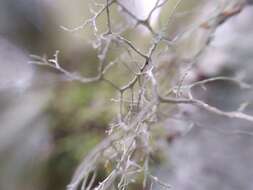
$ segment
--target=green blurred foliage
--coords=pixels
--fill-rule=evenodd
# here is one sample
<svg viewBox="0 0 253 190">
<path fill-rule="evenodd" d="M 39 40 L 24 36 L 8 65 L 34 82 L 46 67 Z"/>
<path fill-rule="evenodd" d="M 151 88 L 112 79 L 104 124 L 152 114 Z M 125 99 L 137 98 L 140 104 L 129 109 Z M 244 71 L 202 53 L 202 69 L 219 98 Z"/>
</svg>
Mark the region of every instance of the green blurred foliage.
<svg viewBox="0 0 253 190">
<path fill-rule="evenodd" d="M 55 96 L 49 105 L 48 112 L 51 118 L 51 123 L 54 146 L 53 150 L 48 162 L 45 162 L 44 173 L 47 178 L 46 183 L 46 189 L 50 190 L 53 189 L 64 189 L 70 180 L 75 169 L 88 152 L 103 139 L 105 135 L 105 131 L 108 127 L 108 123 L 111 121 L 115 111 L 115 106 L 111 103 L 110 98 L 114 96 L 114 91 L 111 87 L 104 83 L 98 83 L 85 85 L 74 82 L 66 82 L 58 85 L 55 90 Z M 101 170 L 100 174 L 103 178 L 103 173 Z"/>
</svg>

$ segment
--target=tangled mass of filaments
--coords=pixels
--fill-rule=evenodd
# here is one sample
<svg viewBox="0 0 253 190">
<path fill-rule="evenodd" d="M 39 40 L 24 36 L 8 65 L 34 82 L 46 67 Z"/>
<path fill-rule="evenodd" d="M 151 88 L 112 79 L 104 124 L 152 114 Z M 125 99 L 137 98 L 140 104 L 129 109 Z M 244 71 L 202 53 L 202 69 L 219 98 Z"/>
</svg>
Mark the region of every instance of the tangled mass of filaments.
<svg viewBox="0 0 253 190">
<path fill-rule="evenodd" d="M 145 19 L 140 19 L 122 0 L 107 0 L 103 3 L 93 2 L 92 16 L 80 25 L 74 28 L 61 27 L 66 31 L 72 33 L 91 27 L 93 31 L 93 44 L 98 53 L 99 63 L 96 76 L 89 78 L 65 70 L 59 62 L 60 51 L 56 51 L 54 57 L 50 59 L 45 57 L 33 56 L 33 63 L 51 67 L 59 71 L 69 79 L 83 83 L 94 83 L 99 81 L 107 83 L 117 92 L 117 96 L 111 100 L 118 104 L 118 113 L 108 129 L 106 138 L 95 147 L 84 159 L 76 171 L 69 185 L 67 190 L 88 189 L 102 190 L 109 189 L 127 189 L 129 184 L 135 183 L 137 179 L 142 179 L 144 189 L 152 189 L 153 183 L 169 190 L 170 185 L 154 176 L 150 168 L 152 155 L 160 147 L 158 142 L 164 137 L 157 132 L 166 118 L 176 116 L 180 118 L 180 105 L 190 105 L 209 112 L 233 119 L 240 119 L 253 122 L 253 117 L 244 113 L 242 109 L 231 112 L 225 112 L 194 97 L 192 89 L 197 86 L 203 86 L 208 83 L 219 80 L 232 82 L 242 88 L 251 88 L 250 85 L 236 79 L 222 76 L 195 81 L 187 80 L 187 76 L 193 69 L 212 41 L 215 30 L 222 24 L 242 10 L 246 4 L 242 1 L 230 2 L 223 3 L 223 6 L 218 5 L 205 17 L 198 20 L 199 9 L 195 8 L 186 12 L 177 11 L 184 2 L 180 0 L 172 4 L 167 0 L 157 0 Z M 199 30 L 205 33 L 197 50 L 190 56 L 186 57 L 177 52 L 182 42 L 190 35 L 198 35 Z M 176 35 L 168 34 L 174 18 L 186 16 L 189 14 L 195 15 L 191 17 L 197 20 L 182 28 Z M 118 68 L 125 70 L 127 80 L 120 84 L 116 81 L 110 79 L 111 73 L 116 72 Z M 163 14 L 164 25 L 155 28 L 151 22 L 154 14 L 159 14 L 158 21 Z M 107 177 L 97 183 L 96 177 L 98 170 L 101 166 L 107 169 Z M 128 35 L 131 30 L 142 34 L 135 39 Z M 105 19 L 103 29 L 96 23 L 100 19 Z M 116 52 L 113 60 L 109 60 L 111 49 Z M 199 8 L 205 10 L 205 3 Z M 149 46 L 144 48 L 143 41 Z M 119 22 L 117 17 L 122 18 Z"/>
</svg>

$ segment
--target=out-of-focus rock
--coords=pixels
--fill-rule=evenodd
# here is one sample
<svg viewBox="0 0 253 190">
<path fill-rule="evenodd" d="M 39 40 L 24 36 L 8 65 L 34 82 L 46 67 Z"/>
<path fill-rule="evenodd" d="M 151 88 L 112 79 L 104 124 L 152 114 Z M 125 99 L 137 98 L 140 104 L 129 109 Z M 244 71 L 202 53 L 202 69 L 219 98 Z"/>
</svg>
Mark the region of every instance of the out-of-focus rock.
<svg viewBox="0 0 253 190">
<path fill-rule="evenodd" d="M 47 117 L 43 112 L 51 96 L 50 92 L 50 88 L 43 88 L 37 85 L 39 80 L 34 79 L 34 75 L 38 76 L 34 69 L 33 65 L 29 64 L 29 53 L 24 49 L 25 43 L 21 45 L 18 39 L 23 37 L 21 33 L 18 29 L 23 22 L 17 23 L 23 19 L 13 13 L 11 6 L 15 6 L 20 12 L 25 8 L 26 2 L 16 4 L 12 0 L 5 3 L 0 1 L 0 30 L 2 35 L 0 37 L 0 119 L 1 123 L 0 142 L 0 189 L 10 190 L 27 189 L 35 189 L 32 187 L 38 185 L 37 181 L 39 172 L 34 169 L 48 156 L 50 149 L 50 135 L 48 129 L 48 124 Z M 28 12 L 25 12 L 26 19 L 30 19 L 31 23 L 34 23 L 36 28 L 40 25 L 36 17 L 29 16 Z M 9 12 L 3 9 L 7 7 L 11 8 Z M 36 189 L 41 189 L 37 187 Z"/>
<path fill-rule="evenodd" d="M 28 64 L 29 59 L 27 54 L 17 47 L 5 39 L 0 37 L 0 69 L 1 67 L 0 74 L 0 89 L 1 91 L 9 89 L 23 89 L 28 88 L 32 81 L 33 71 L 32 66 Z"/>
<path fill-rule="evenodd" d="M 42 88 L 36 86 L 36 80 L 33 80 L 34 71 L 31 64 L 28 64 L 28 55 L 22 50 L 4 39 L 0 38 L 0 108 L 1 106 L 0 113 L 1 128 L 0 137 L 0 166 L 1 170 L 0 175 L 0 189 L 11 190 L 18 190 L 26 184 L 26 189 L 30 189 L 32 185 L 36 185 L 36 176 L 40 175 L 33 170 L 46 158 L 50 150 L 50 135 L 48 129 L 48 124 L 46 115 L 42 112 L 46 105 L 50 97 L 50 89 Z M 34 173 L 31 175 L 31 170 Z"/>
<path fill-rule="evenodd" d="M 171 144 L 169 153 L 170 163 L 167 167 L 163 166 L 156 171 L 157 176 L 162 180 L 170 183 L 175 190 L 211 190 L 215 189 L 224 190 L 236 190 L 240 189 L 247 190 L 252 190 L 253 170 L 252 160 L 253 156 L 253 132 L 252 123 L 246 121 L 226 118 L 197 109 L 190 110 L 187 106 L 187 115 L 184 117 L 187 123 L 191 122 L 195 125 L 182 136 L 176 139 Z M 202 59 L 200 68 L 202 72 L 209 76 L 224 75 L 239 77 L 252 84 L 253 78 L 252 74 L 253 68 L 252 62 L 253 56 L 253 27 L 252 23 L 253 15 L 253 7 L 248 5 L 239 15 L 235 16 L 219 27 L 215 34 L 214 39 L 206 55 Z M 236 111 L 244 102 L 249 103 L 244 112 L 253 115 L 252 101 L 253 93 L 251 89 L 241 89 L 236 85 L 229 82 L 215 82 L 207 85 L 203 88 L 195 88 L 194 95 L 204 101 L 225 111 Z M 161 189 L 158 185 L 154 189 Z M 211 67 L 216 66 L 216 68 Z"/>
</svg>

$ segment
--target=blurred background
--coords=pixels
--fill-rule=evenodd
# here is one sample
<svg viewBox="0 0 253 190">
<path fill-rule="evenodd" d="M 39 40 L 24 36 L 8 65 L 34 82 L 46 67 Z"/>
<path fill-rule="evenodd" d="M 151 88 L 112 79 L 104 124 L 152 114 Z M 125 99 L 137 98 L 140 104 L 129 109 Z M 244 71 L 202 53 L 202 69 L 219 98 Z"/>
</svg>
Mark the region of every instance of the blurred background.
<svg viewBox="0 0 253 190">
<path fill-rule="evenodd" d="M 83 21 L 91 16 L 90 9 L 93 4 L 92 0 L 59 1 L 47 0 L 0 0 L 0 154 L 0 190 L 56 190 L 65 189 L 75 169 L 86 154 L 106 136 L 105 132 L 118 110 L 115 104 L 110 100 L 118 94 L 112 87 L 104 83 L 99 83 L 83 85 L 77 82 L 67 80 L 61 73 L 46 67 L 29 64 L 31 54 L 52 57 L 56 50 L 60 50 L 60 63 L 66 69 L 73 72 L 78 72 L 87 77 L 96 75 L 96 70 L 98 63 L 97 53 L 93 43 L 94 37 L 92 27 L 75 33 L 64 31 L 61 26 L 72 27 L 80 25 Z M 180 130 L 186 126 L 188 122 L 194 120 L 194 125 L 185 136 L 168 142 L 165 146 L 166 158 L 163 162 L 158 162 L 154 170 L 155 174 L 165 181 L 173 185 L 175 190 L 207 190 L 211 189 L 230 190 L 237 189 L 252 190 L 253 170 L 252 160 L 253 156 L 253 137 L 252 124 L 240 121 L 229 121 L 185 106 L 185 118 L 181 121 L 168 119 L 164 126 L 168 133 Z M 214 40 L 191 75 L 189 80 L 204 78 L 221 75 L 239 77 L 252 84 L 253 32 L 253 8 L 249 4 L 239 15 L 235 16 L 218 28 L 214 35 Z M 234 110 L 243 103 L 247 103 L 246 113 L 253 113 L 252 100 L 252 90 L 243 91 L 233 84 L 217 82 L 208 85 L 206 90 L 196 89 L 196 95 L 212 105 L 224 110 Z M 178 15 L 171 23 L 168 35 L 173 35 L 184 27 L 208 14 L 209 10 L 215 10 L 218 0 L 211 2 L 200 0 L 184 1 L 180 6 Z M 121 1 L 140 18 L 145 18 L 156 1 L 152 0 L 148 1 Z M 201 35 L 198 30 L 193 39 L 191 34 L 178 49 L 186 54 L 186 58 L 197 47 L 196 42 Z M 137 41 L 144 49 L 150 36 L 143 28 L 135 32 L 127 31 L 126 36 Z M 157 11 L 152 20 L 152 24 L 157 26 L 166 19 L 165 15 Z M 121 74 L 116 72 L 111 75 L 112 79 L 123 81 L 128 79 L 127 73 Z M 170 11 L 177 2 L 171 0 L 166 6 L 165 12 Z M 123 23 L 130 23 L 122 13 L 119 20 Z M 101 18 L 98 25 L 103 28 L 106 19 Z M 103 178 L 106 172 L 101 170 L 97 178 Z M 141 190 L 141 184 L 131 188 Z M 153 189 L 162 189 L 155 185 Z M 113 51 L 110 56 L 116 57 Z M 139 40 L 141 34 L 143 38 Z"/>
</svg>

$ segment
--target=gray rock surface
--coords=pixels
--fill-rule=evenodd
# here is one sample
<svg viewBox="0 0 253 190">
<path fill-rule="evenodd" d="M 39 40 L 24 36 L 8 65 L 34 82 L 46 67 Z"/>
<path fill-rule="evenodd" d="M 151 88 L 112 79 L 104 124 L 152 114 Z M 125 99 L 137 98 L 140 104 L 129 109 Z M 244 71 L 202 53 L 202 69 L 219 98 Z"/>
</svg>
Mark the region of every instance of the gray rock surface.
<svg viewBox="0 0 253 190">
<path fill-rule="evenodd" d="M 162 180 L 171 184 L 173 189 L 178 190 L 253 190 L 253 124 L 242 120 L 233 120 L 222 117 L 197 109 L 192 109 L 192 112 L 187 114 L 185 119 L 187 123 L 194 122 L 193 126 L 184 136 L 177 139 L 169 146 L 168 156 L 170 163 L 162 166 L 156 170 L 156 175 Z M 244 11 L 220 27 L 215 34 L 215 39 L 211 45 L 215 50 L 201 67 L 203 70 L 207 70 L 212 66 L 212 61 L 224 61 L 220 64 L 213 64 L 221 66 L 216 75 L 222 75 L 237 76 L 252 84 L 253 78 L 253 27 L 252 23 L 253 15 L 253 7 L 247 7 Z M 210 104 L 226 111 L 234 111 L 243 103 L 249 103 L 244 112 L 253 115 L 253 93 L 252 89 L 244 90 L 228 82 L 217 82 L 206 85 L 206 90 L 200 89 L 195 89 L 195 95 Z M 215 51 L 221 52 L 222 59 L 215 59 Z M 156 185 L 154 189 L 163 189 Z"/>
</svg>

